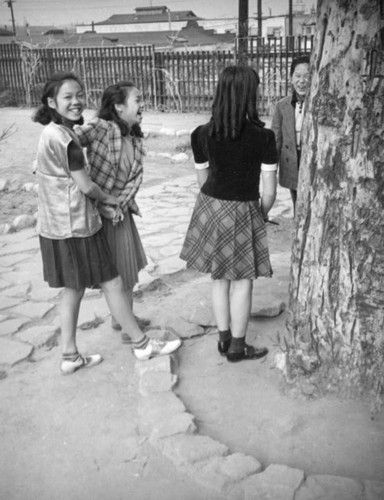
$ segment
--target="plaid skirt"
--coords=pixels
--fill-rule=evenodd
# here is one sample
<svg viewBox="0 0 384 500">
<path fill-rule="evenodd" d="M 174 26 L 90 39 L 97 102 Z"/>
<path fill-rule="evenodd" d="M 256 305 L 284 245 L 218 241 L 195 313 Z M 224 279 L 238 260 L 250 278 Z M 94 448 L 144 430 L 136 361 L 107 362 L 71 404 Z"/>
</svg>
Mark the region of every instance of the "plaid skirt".
<svg viewBox="0 0 384 500">
<path fill-rule="evenodd" d="M 272 271 L 267 243 L 267 236 L 265 226 L 258 201 L 249 201 L 245 202 L 222 200 L 208 196 L 199 192 L 180 256 L 187 263 L 187 267 L 204 273 L 210 273 L 213 279 L 226 279 L 230 280 L 253 279 L 260 277 L 272 277 Z"/>
<path fill-rule="evenodd" d="M 100 283 L 108 281 L 118 276 L 118 273 L 113 263 L 109 247 L 103 231 L 99 230 L 97 233 L 89 237 L 75 238 L 71 238 L 59 240 L 51 239 L 40 236 L 40 245 L 43 263 L 43 270 L 44 280 L 47 281 L 50 287 L 58 288 L 65 287 L 75 289 L 90 288 L 97 287 Z"/>
</svg>

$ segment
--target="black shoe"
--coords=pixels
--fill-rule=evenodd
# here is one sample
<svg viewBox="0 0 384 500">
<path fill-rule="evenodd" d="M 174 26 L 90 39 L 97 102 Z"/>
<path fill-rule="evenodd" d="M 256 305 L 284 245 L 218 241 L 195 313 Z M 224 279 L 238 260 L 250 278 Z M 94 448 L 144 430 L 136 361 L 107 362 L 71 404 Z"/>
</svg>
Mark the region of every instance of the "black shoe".
<svg viewBox="0 0 384 500">
<path fill-rule="evenodd" d="M 231 339 L 227 340 L 218 342 L 218 350 L 221 355 L 224 356 L 227 354 L 229 348 L 231 343 Z"/>
<path fill-rule="evenodd" d="M 228 361 L 232 362 L 236 362 L 244 360 L 256 359 L 260 359 L 268 354 L 268 348 L 257 348 L 250 346 L 246 344 L 242 352 L 227 352 L 226 356 Z"/>
</svg>

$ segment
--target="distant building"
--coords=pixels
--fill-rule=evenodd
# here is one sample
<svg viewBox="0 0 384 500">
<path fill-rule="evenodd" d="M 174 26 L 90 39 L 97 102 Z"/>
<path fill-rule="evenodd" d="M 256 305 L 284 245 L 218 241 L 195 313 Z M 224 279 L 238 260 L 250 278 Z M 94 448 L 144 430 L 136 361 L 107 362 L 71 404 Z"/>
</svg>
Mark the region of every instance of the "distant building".
<svg viewBox="0 0 384 500">
<path fill-rule="evenodd" d="M 83 33 L 89 31 L 100 33 L 121 33 L 125 32 L 129 33 L 144 32 L 178 31 L 185 27 L 189 21 L 196 21 L 201 19 L 191 11 L 171 11 L 165 6 L 159 6 L 157 7 L 141 7 L 135 8 L 135 14 L 116 14 L 104 21 L 95 23 L 88 24 L 76 25 L 76 33 Z"/>
</svg>

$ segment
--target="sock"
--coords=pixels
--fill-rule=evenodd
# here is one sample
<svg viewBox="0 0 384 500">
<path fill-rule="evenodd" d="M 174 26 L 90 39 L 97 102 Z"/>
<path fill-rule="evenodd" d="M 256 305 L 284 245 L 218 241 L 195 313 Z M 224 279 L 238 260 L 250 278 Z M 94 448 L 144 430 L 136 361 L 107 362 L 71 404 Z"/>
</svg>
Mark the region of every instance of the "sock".
<svg viewBox="0 0 384 500">
<path fill-rule="evenodd" d="M 133 342 L 133 348 L 136 349 L 145 349 L 147 346 L 150 340 L 148 336 L 144 334 L 142 338 L 138 341 Z"/>
<path fill-rule="evenodd" d="M 235 353 L 239 353 L 243 351 L 245 347 L 245 337 L 242 337 L 238 338 L 232 337 L 231 342 L 229 349 L 229 352 Z"/>
<path fill-rule="evenodd" d="M 224 342 L 230 340 L 231 340 L 232 336 L 231 334 L 231 330 L 229 329 L 222 331 L 219 330 L 218 332 L 219 334 L 219 340 L 220 342 Z"/>
<path fill-rule="evenodd" d="M 62 359 L 68 361 L 74 361 L 78 358 L 79 354 L 77 350 L 76 352 L 72 353 L 63 353 L 62 355 Z"/>
</svg>

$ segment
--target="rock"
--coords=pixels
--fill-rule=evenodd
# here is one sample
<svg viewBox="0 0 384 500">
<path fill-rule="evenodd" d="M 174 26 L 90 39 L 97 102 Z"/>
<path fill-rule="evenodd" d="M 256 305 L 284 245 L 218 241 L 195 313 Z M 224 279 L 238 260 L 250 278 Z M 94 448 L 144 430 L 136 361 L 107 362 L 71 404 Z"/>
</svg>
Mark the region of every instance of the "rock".
<svg viewBox="0 0 384 500">
<path fill-rule="evenodd" d="M 159 131 L 160 134 L 171 136 L 175 136 L 176 134 L 176 132 L 174 128 L 166 127 L 162 127 Z"/>
<path fill-rule="evenodd" d="M 9 185 L 9 181 L 6 179 L 0 178 L 0 192 L 7 190 Z"/>
<path fill-rule="evenodd" d="M 30 192 L 34 190 L 34 188 L 35 184 L 31 182 L 23 184 L 22 189 L 27 192 Z"/>
<path fill-rule="evenodd" d="M 186 472 L 190 474 L 194 480 L 204 486 L 222 493 L 225 488 L 232 485 L 261 470 L 261 464 L 255 458 L 239 453 L 234 454 L 222 457 L 214 457 L 205 462 L 199 463 L 189 468 Z M 229 498 L 233 498 L 232 494 Z"/>
<path fill-rule="evenodd" d="M 35 217 L 30 215 L 24 214 L 25 215 L 20 215 L 15 218 L 12 223 L 12 228 L 17 231 L 23 229 L 27 228 L 32 227 L 36 224 L 36 219 Z"/>
<path fill-rule="evenodd" d="M 12 366 L 28 358 L 31 354 L 33 350 L 33 346 L 18 342 L 4 338 L 0 338 L 0 365 L 8 365 Z"/>
<path fill-rule="evenodd" d="M 44 302 L 37 302 L 27 301 L 17 306 L 12 309 L 12 313 L 19 314 L 28 317 L 32 319 L 41 319 L 51 310 L 56 306 L 50 303 Z"/>
<path fill-rule="evenodd" d="M 297 493 L 296 492 L 295 500 L 312 500 L 316 498 L 330 500 L 361 500 L 363 493 L 363 487 L 356 480 L 344 477 L 340 477 L 329 475 L 313 475 L 308 477 Z"/>
<path fill-rule="evenodd" d="M 188 434 L 192 434 L 196 432 L 196 426 L 194 422 L 194 416 L 188 413 L 180 413 L 173 416 L 171 416 L 164 421 L 155 422 L 152 427 L 152 430 L 150 438 L 152 444 L 154 444 L 157 439 L 159 439 L 183 433 Z"/>
<path fill-rule="evenodd" d="M 180 163 L 188 161 L 189 157 L 186 153 L 179 153 L 172 156 L 172 161 L 178 163 Z"/>
<path fill-rule="evenodd" d="M 217 456 L 223 456 L 227 454 L 228 450 L 227 446 L 216 441 L 207 436 L 180 434 L 181 435 L 172 436 L 161 441 L 161 445 L 162 453 L 177 466 L 189 465 L 201 461 Z"/>
<path fill-rule="evenodd" d="M 180 317 L 176 316 L 176 317 L 172 316 L 168 316 L 161 320 L 161 326 L 173 330 L 179 337 L 184 338 L 190 338 L 204 334 L 204 330 L 201 326 L 194 323 L 187 322 L 186 320 Z"/>
<path fill-rule="evenodd" d="M 176 136 L 181 137 L 181 136 L 190 135 L 190 131 L 186 129 L 181 129 L 176 131 Z"/>
<path fill-rule="evenodd" d="M 242 484 L 245 500 L 251 500 L 255 499 L 255 491 L 259 496 L 257 497 L 274 500 L 292 500 L 296 499 L 295 493 L 304 480 L 304 472 L 298 469 L 291 468 L 287 466 L 271 464 L 261 473 L 255 474 L 244 480 Z M 317 497 L 313 496 L 312 499 Z"/>
<path fill-rule="evenodd" d="M 171 391 L 173 387 L 177 381 L 177 376 L 171 373 L 159 372 L 148 372 L 143 374 L 139 382 L 139 392 L 143 395 L 148 395 L 150 394 Z"/>
<path fill-rule="evenodd" d="M 11 230 L 11 225 L 7 223 L 3 223 L 1 224 L 0 225 L 0 234 L 8 234 Z"/>
<path fill-rule="evenodd" d="M 12 178 L 11 177 L 8 187 L 8 191 L 13 192 L 21 190 L 22 186 L 22 177 L 20 176 L 16 176 Z"/>
<path fill-rule="evenodd" d="M 158 152 L 156 156 L 161 158 L 172 159 L 172 155 L 170 153 L 164 152 Z"/>
<path fill-rule="evenodd" d="M 57 345 L 57 337 L 59 333 L 59 329 L 55 326 L 36 326 L 18 333 L 17 334 L 17 338 L 21 339 L 22 341 L 32 345 L 37 348 L 44 346 L 49 346 L 51 347 Z"/>
<path fill-rule="evenodd" d="M 26 319 L 17 318 L 15 319 L 9 319 L 0 323 L 0 334 L 1 336 L 10 335 L 15 333 L 19 330 L 22 325 L 26 323 Z"/>
</svg>

